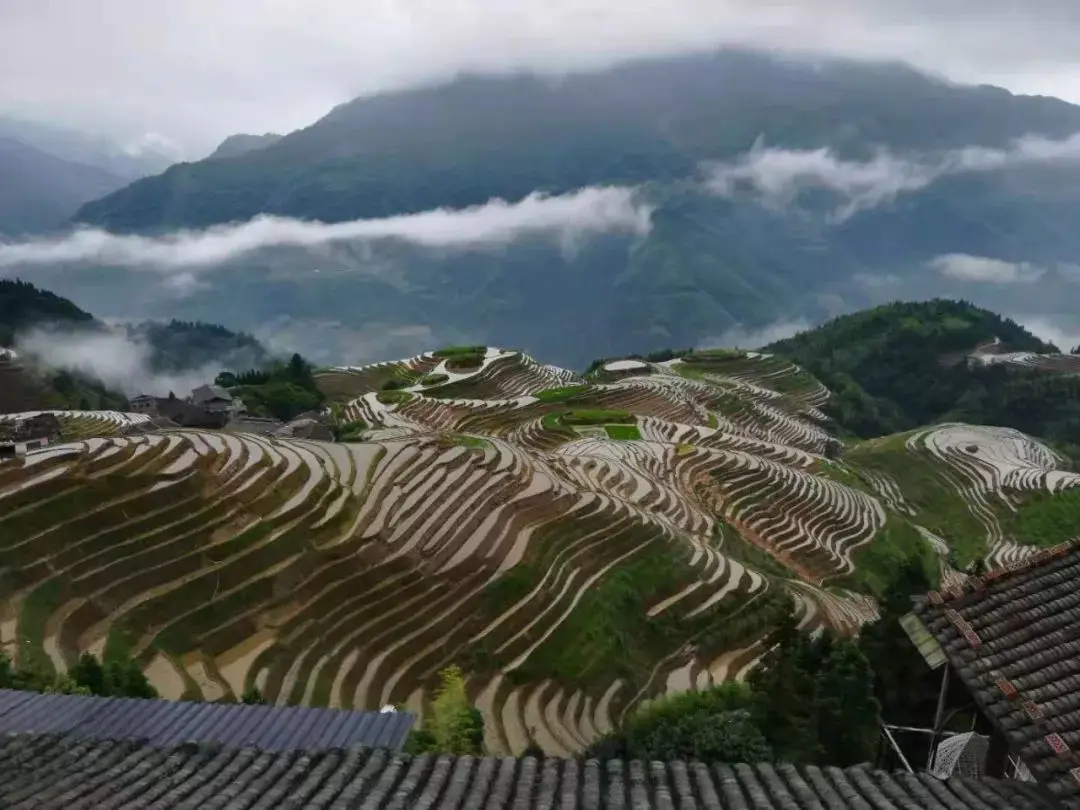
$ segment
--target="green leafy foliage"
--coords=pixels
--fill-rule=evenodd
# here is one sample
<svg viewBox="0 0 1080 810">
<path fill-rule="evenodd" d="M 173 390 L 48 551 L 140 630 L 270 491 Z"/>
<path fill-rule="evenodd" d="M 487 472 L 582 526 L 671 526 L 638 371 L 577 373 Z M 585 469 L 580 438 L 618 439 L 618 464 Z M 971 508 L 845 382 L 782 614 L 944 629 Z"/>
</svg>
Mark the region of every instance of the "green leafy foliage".
<svg viewBox="0 0 1080 810">
<path fill-rule="evenodd" d="M 642 439 L 640 431 L 636 425 L 617 425 L 609 424 L 604 426 L 605 431 L 608 437 L 615 440 L 638 440 Z"/>
<path fill-rule="evenodd" d="M 582 395 L 588 392 L 591 387 L 588 385 L 574 385 L 537 391 L 532 395 L 542 402 L 564 402 L 574 397 Z"/>
<path fill-rule="evenodd" d="M 725 683 L 713 688 L 660 698 L 626 719 L 615 733 L 605 736 L 586 751 L 588 756 L 667 760 L 673 759 L 732 762 L 781 761 L 803 764 L 851 765 L 873 760 L 881 721 L 879 703 L 874 694 L 874 673 L 855 641 L 826 631 L 815 637 L 798 630 L 794 615 L 789 613 L 781 620 L 766 641 L 767 652 L 743 684 Z"/>
<path fill-rule="evenodd" d="M 594 425 L 617 424 L 630 424 L 636 422 L 636 416 L 628 411 L 609 409 L 579 409 L 566 412 L 560 417 L 563 423 L 569 425 Z"/>
<path fill-rule="evenodd" d="M 267 370 L 252 370 L 240 373 L 223 372 L 217 376 L 215 383 L 229 389 L 232 394 L 241 398 L 251 415 L 263 417 L 273 417 L 284 421 L 288 421 L 305 412 L 320 408 L 325 402 L 325 395 L 318 389 L 313 374 L 313 366 L 298 354 L 293 354 L 288 363 L 278 363 Z"/>
<path fill-rule="evenodd" d="M 711 689 L 683 693 L 659 699 L 628 717 L 617 733 L 602 738 L 587 749 L 586 756 L 601 758 L 722 762 L 761 762 L 774 760 L 773 752 L 750 712 L 752 696 L 748 688 L 739 683 L 727 683 Z"/>
<path fill-rule="evenodd" d="M 1038 339 L 1016 323 L 966 302 L 939 299 L 926 302 L 890 304 L 837 318 L 824 325 L 770 345 L 766 350 L 789 357 L 815 376 L 835 393 L 826 408 L 842 427 L 860 438 L 895 433 L 944 419 L 960 419 L 977 423 L 1010 425 L 1051 439 L 1058 430 L 1080 443 L 1080 422 L 1062 425 L 1077 407 L 1060 398 L 1069 391 L 1080 394 L 1080 378 L 1040 374 L 998 365 L 987 367 L 969 366 L 963 358 L 980 343 L 997 337 L 1013 351 L 1054 352 L 1057 348 Z"/>
<path fill-rule="evenodd" d="M 56 324 L 90 326 L 96 323 L 92 315 L 82 310 L 69 300 L 24 281 L 0 279 L 0 348 L 13 346 L 15 335 L 23 329 L 44 324 Z"/>
<path fill-rule="evenodd" d="M 376 398 L 380 403 L 389 404 L 401 403 L 406 402 L 412 398 L 411 392 L 400 390 L 389 390 L 387 391 L 380 391 L 376 394 Z"/>
<path fill-rule="evenodd" d="M 52 693 L 95 695 L 109 697 L 157 698 L 158 694 L 149 682 L 138 663 L 130 659 L 108 662 L 103 666 L 92 653 L 83 653 L 77 663 L 66 673 L 58 674 L 46 672 L 32 663 L 16 668 L 7 653 L 0 653 L 0 688 Z"/>
<path fill-rule="evenodd" d="M 465 690 L 464 677 L 460 667 L 450 666 L 440 672 L 440 686 L 437 690 L 425 728 L 412 730 L 404 748 L 410 753 L 436 752 L 463 755 L 468 754 L 477 755 L 483 753 L 483 718 L 480 712 L 471 705 Z"/>
<path fill-rule="evenodd" d="M 450 346 L 441 348 L 432 352 L 433 356 L 443 358 L 447 358 L 476 355 L 483 355 L 486 351 L 488 347 L 481 345 L 463 345 L 459 346 Z"/>
<path fill-rule="evenodd" d="M 431 373 L 422 377 L 420 381 L 422 385 L 427 386 L 439 385 L 448 381 L 450 377 L 446 374 L 442 373 Z"/>
</svg>

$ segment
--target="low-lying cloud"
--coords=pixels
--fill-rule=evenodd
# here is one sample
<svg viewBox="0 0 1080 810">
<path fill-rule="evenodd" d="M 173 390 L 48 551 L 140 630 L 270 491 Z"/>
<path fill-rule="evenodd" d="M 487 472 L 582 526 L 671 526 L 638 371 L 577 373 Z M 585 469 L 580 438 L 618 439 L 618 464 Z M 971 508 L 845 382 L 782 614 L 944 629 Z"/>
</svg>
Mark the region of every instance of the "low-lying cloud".
<svg viewBox="0 0 1080 810">
<path fill-rule="evenodd" d="M 787 338 L 811 328 L 815 325 L 806 319 L 799 318 L 774 322 L 761 327 L 749 327 L 737 325 L 714 337 L 708 337 L 698 342 L 698 349 L 718 347 L 748 349 L 757 349 Z"/>
<path fill-rule="evenodd" d="M 1045 272 L 1044 268 L 1025 262 L 1013 262 L 987 257 L 955 253 L 938 256 L 926 263 L 929 268 L 948 278 L 961 281 L 1003 284 L 1031 283 L 1038 280 Z"/>
<path fill-rule="evenodd" d="M 17 336 L 16 349 L 20 354 L 31 355 L 49 367 L 81 373 L 99 380 L 110 388 L 122 391 L 130 397 L 143 393 L 165 397 L 170 391 L 182 398 L 195 387 L 212 381 L 222 367 L 212 362 L 201 368 L 171 373 L 156 372 L 152 367 L 153 350 L 148 343 L 135 339 L 118 330 L 103 332 L 66 332 L 40 328 L 27 331 Z"/>
<path fill-rule="evenodd" d="M 120 266 L 148 266 L 161 269 L 194 268 L 221 264 L 249 252 L 272 247 L 314 247 L 336 242 L 396 239 L 435 249 L 506 243 L 525 235 L 550 233 L 569 243 L 595 233 L 620 232 L 645 235 L 650 229 L 651 207 L 639 198 L 635 189 L 623 187 L 591 187 L 557 197 L 534 193 L 515 203 L 496 198 L 482 205 L 464 209 L 442 208 L 422 213 L 335 223 L 325 223 L 262 215 L 243 223 L 216 226 L 203 230 L 184 230 L 160 236 L 117 235 L 100 229 L 80 229 L 59 238 L 0 244 L 0 267 L 31 264 L 92 263 Z"/>
<path fill-rule="evenodd" d="M 857 213 L 891 201 L 903 194 L 922 190 L 944 176 L 967 173 L 988 172 L 1020 166 L 1080 162 L 1080 137 L 1080 133 L 1061 140 L 1052 140 L 1038 136 L 1024 136 L 1005 149 L 971 146 L 934 155 L 909 156 L 897 155 L 882 148 L 867 160 L 847 160 L 828 147 L 811 150 L 770 148 L 760 138 L 748 152 L 733 162 L 709 165 L 706 188 L 717 195 L 731 197 L 747 191 L 767 206 L 780 209 L 792 206 L 804 191 L 815 190 L 830 192 L 842 199 L 830 216 L 835 221 L 843 221 Z"/>
</svg>

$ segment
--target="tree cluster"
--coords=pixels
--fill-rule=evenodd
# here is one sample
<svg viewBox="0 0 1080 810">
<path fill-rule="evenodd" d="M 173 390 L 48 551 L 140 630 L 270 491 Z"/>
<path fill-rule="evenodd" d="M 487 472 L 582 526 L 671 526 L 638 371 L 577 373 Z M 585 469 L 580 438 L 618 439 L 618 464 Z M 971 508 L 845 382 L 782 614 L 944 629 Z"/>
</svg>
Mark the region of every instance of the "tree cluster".
<svg viewBox="0 0 1080 810">
<path fill-rule="evenodd" d="M 159 694 L 149 682 L 139 665 L 133 660 L 101 662 L 91 653 L 83 653 L 78 662 L 67 673 L 59 674 L 48 673 L 32 665 L 16 667 L 7 653 L 0 653 L 0 688 L 49 693 L 77 694 L 115 697 L 156 698 Z"/>
<path fill-rule="evenodd" d="M 1002 364 L 983 365 L 968 361 L 967 355 L 979 344 L 998 338 L 1008 350 L 1055 354 L 1058 348 L 1037 338 L 1013 321 L 965 302 L 938 299 L 926 302 L 889 304 L 842 317 L 766 348 L 796 361 L 835 393 L 826 410 L 844 431 L 863 438 L 903 431 L 938 421 L 962 421 L 1009 426 L 1070 448 L 1080 448 L 1080 376 L 1035 371 Z"/>
<path fill-rule="evenodd" d="M 325 397 L 316 385 L 311 364 L 298 354 L 293 354 L 288 363 L 279 363 L 267 369 L 254 369 L 239 373 L 224 371 L 218 375 L 215 382 L 241 398 L 252 415 L 271 417 L 288 421 L 305 412 L 317 409 L 325 403 Z"/>
<path fill-rule="evenodd" d="M 846 766 L 875 759 L 880 727 L 880 705 L 874 694 L 874 673 L 854 640 L 825 631 L 815 636 L 799 630 L 793 613 L 784 619 L 765 642 L 769 650 L 743 684 L 725 684 L 709 689 L 661 699 L 629 718 L 617 732 L 604 738 L 589 749 L 589 756 L 668 760 L 673 759 L 733 762 L 778 761 Z"/>
<path fill-rule="evenodd" d="M 484 723 L 481 713 L 471 705 L 465 689 L 463 672 L 458 666 L 450 666 L 440 673 L 441 684 L 432 703 L 430 714 L 423 728 L 411 731 L 405 747 L 406 751 L 413 753 L 435 752 L 462 755 L 467 754 L 478 755 L 483 752 Z"/>
</svg>

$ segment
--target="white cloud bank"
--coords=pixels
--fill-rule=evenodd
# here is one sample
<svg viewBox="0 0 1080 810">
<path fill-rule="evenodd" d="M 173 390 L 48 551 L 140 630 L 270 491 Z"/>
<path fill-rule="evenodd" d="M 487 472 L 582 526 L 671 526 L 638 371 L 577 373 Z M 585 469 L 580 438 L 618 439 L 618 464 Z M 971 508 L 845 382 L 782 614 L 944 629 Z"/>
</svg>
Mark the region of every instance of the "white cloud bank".
<svg viewBox="0 0 1080 810">
<path fill-rule="evenodd" d="M 165 397 L 171 390 L 181 397 L 189 393 L 195 387 L 212 381 L 222 366 L 211 362 L 203 368 L 174 373 L 157 373 L 151 367 L 152 349 L 147 343 L 130 338 L 126 333 L 118 331 L 98 333 L 76 332 L 59 332 L 47 329 L 34 329 L 16 336 L 16 348 L 19 353 L 33 356 L 49 367 L 81 372 L 98 379 L 109 387 L 123 391 L 129 397 L 144 393 Z"/>
<path fill-rule="evenodd" d="M 623 187 L 591 187 L 557 197 L 534 193 L 514 204 L 498 198 L 468 209 L 443 208 L 414 214 L 329 224 L 263 215 L 243 223 L 216 226 L 203 230 L 185 230 L 154 237 L 115 234 L 99 229 L 81 229 L 57 238 L 0 244 L 0 268 L 31 264 L 90 263 L 123 266 L 150 266 L 163 269 L 206 267 L 226 262 L 246 253 L 268 247 L 312 247 L 335 242 L 398 239 L 426 247 L 456 248 L 509 242 L 520 236 L 549 233 L 568 243 L 594 233 L 621 232 L 643 235 L 649 231 L 652 208 L 639 198 L 635 189 Z"/>
<path fill-rule="evenodd" d="M 1079 133 L 1062 140 L 1052 140 L 1036 136 L 1026 136 L 1016 140 L 1007 148 L 967 147 L 932 156 L 902 156 L 881 150 L 868 160 L 844 160 L 833 149 L 797 150 L 767 147 L 760 138 L 749 152 L 732 162 L 711 164 L 705 187 L 717 195 L 730 197 L 742 192 L 750 192 L 767 206 L 780 209 L 793 205 L 804 190 L 821 190 L 833 193 L 843 200 L 832 213 L 834 221 L 843 221 L 855 214 L 893 200 L 902 194 L 921 190 L 944 176 L 966 173 L 985 172 L 1030 165 L 1080 162 L 1080 137 Z"/>
<path fill-rule="evenodd" d="M 928 267 L 946 277 L 961 281 L 1003 284 L 1030 283 L 1039 279 L 1045 272 L 1044 268 L 1025 262 L 1013 262 L 987 257 L 955 253 L 938 256 L 927 262 Z"/>
</svg>

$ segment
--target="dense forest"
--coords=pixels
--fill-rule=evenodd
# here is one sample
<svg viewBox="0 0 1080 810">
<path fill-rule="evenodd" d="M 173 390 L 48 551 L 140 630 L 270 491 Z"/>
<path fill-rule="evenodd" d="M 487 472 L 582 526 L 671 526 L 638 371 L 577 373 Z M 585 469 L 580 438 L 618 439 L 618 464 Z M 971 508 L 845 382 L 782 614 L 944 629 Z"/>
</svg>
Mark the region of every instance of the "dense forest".
<svg viewBox="0 0 1080 810">
<path fill-rule="evenodd" d="M 938 421 L 962 421 L 1011 427 L 1055 443 L 1074 457 L 1080 457 L 1080 376 L 1025 369 L 1007 364 L 982 365 L 966 363 L 966 355 L 978 344 L 997 338 L 1012 352 L 1058 353 L 1058 348 L 1039 339 L 1013 321 L 964 301 L 936 300 L 926 302 L 890 304 L 848 315 L 765 348 L 798 362 L 835 393 L 826 410 L 842 430 L 861 438 L 899 432 Z"/>
<path fill-rule="evenodd" d="M 92 315 L 83 311 L 70 301 L 25 281 L 0 279 L 0 347 L 10 347 L 14 345 L 15 337 L 18 332 L 29 327 L 47 324 L 75 324 L 88 327 L 96 323 Z"/>
<path fill-rule="evenodd" d="M 146 341 L 152 349 L 151 360 L 152 370 L 158 372 L 176 372 L 205 366 L 210 361 L 231 369 L 260 368 L 272 361 L 272 355 L 254 336 L 244 332 L 235 332 L 217 324 L 174 320 L 167 322 L 148 321 L 124 326 L 132 339 Z"/>
</svg>

